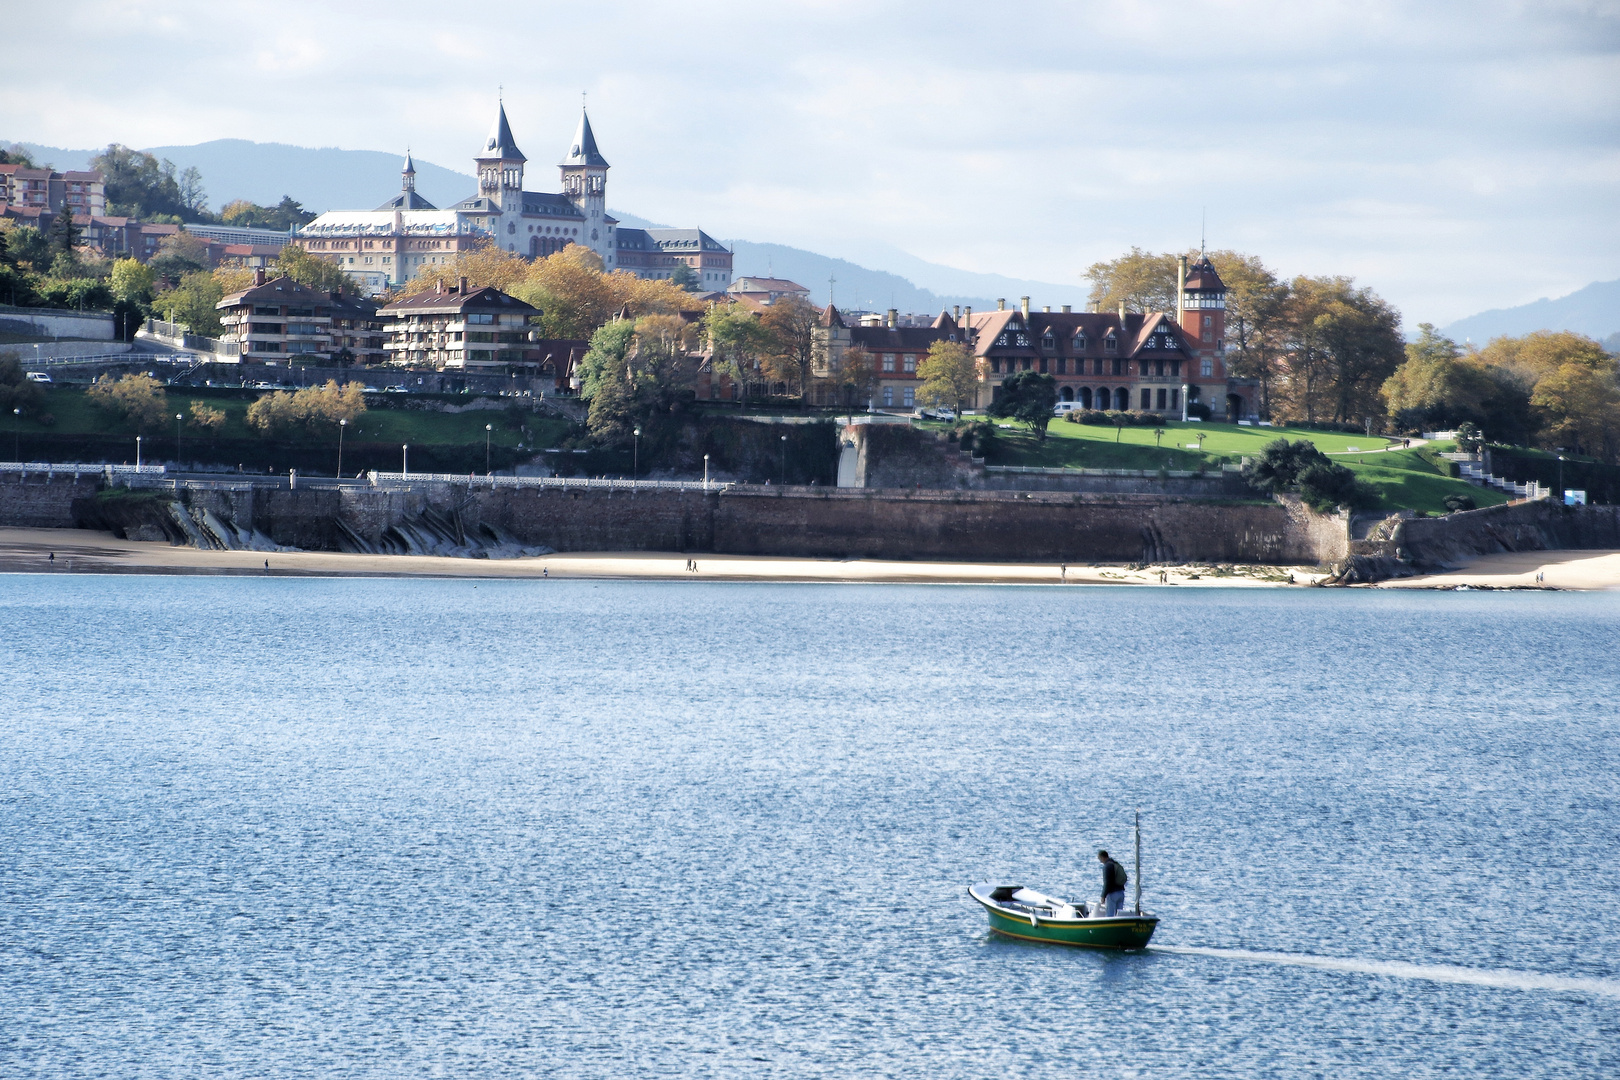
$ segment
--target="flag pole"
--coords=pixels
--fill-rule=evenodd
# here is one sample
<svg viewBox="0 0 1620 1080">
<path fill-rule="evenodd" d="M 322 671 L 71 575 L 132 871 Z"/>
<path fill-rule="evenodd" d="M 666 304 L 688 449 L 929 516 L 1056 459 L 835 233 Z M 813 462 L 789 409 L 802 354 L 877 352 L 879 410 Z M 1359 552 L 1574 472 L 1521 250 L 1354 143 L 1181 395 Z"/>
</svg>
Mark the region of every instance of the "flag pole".
<svg viewBox="0 0 1620 1080">
<path fill-rule="evenodd" d="M 1135 910 L 1138 915 L 1142 914 L 1141 901 L 1141 851 L 1140 828 L 1140 813 L 1138 808 L 1135 812 Z"/>
</svg>

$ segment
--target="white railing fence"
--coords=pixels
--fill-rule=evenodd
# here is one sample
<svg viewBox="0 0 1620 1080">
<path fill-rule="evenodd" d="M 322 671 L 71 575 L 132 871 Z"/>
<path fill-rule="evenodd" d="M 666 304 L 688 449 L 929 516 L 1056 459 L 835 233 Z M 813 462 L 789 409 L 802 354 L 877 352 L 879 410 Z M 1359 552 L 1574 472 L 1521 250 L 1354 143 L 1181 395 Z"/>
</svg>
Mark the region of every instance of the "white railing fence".
<svg viewBox="0 0 1620 1080">
<path fill-rule="evenodd" d="M 528 487 L 564 490 L 610 490 L 720 491 L 734 486 L 729 482 L 690 480 L 640 480 L 555 477 L 530 477 L 495 475 L 385 472 L 371 471 L 367 475 L 373 487 L 388 488 L 431 483 L 463 485 L 469 487 Z"/>
</svg>

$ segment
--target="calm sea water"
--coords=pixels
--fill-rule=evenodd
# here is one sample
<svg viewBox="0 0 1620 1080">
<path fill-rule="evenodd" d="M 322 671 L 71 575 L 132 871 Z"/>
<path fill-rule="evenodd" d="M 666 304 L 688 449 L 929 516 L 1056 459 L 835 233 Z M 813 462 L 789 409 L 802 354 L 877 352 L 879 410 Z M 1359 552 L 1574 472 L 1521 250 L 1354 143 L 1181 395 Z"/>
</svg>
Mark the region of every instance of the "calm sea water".
<svg viewBox="0 0 1620 1080">
<path fill-rule="evenodd" d="M 0 575 L 0 1074 L 9 1077 L 983 1076 L 1437 1076 L 1592 1077 L 1620 1075 L 1620 596 L 1219 590 L 235 579 Z M 964 887 L 988 876 L 1094 897 L 1097 846 L 1127 850 L 1132 809 L 1143 811 L 1145 904 L 1165 919 L 1153 951 L 1110 955 L 996 939 Z"/>
</svg>

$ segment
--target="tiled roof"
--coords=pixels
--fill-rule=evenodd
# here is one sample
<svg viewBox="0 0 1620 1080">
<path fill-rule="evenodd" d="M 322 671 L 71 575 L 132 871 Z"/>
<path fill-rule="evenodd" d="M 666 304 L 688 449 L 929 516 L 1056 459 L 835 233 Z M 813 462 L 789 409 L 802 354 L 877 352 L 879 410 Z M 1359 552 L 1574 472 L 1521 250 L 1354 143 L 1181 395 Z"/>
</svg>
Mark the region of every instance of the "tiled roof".
<svg viewBox="0 0 1620 1080">
<path fill-rule="evenodd" d="M 444 312 L 459 312 L 471 310 L 490 311 L 502 311 L 521 314 L 539 314 L 537 309 L 493 287 L 470 288 L 465 294 L 453 285 L 441 291 L 430 290 L 399 299 L 381 309 L 380 314 L 397 314 Z"/>
<path fill-rule="evenodd" d="M 1189 269 L 1185 287 L 1189 290 L 1212 291 L 1224 291 L 1225 287 L 1213 265 L 1205 256 Z"/>
<path fill-rule="evenodd" d="M 281 276 L 224 297 L 215 307 L 221 309 L 248 304 L 272 302 L 279 304 L 292 303 L 330 306 L 331 298 L 329 293 L 312 289 L 297 282 L 289 277 Z"/>
</svg>

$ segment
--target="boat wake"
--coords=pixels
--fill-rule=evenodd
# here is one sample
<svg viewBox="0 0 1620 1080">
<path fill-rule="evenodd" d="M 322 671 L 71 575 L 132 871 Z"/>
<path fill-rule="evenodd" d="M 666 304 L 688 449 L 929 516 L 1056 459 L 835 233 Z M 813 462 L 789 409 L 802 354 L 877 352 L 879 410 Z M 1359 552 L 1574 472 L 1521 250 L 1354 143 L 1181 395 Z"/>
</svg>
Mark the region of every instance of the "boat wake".
<svg viewBox="0 0 1620 1080">
<path fill-rule="evenodd" d="M 1287 965 L 1389 977 L 1532 991 L 1576 992 L 1620 998 L 1620 980 L 1558 976 L 1534 972 L 1494 969 L 1480 969 L 1449 965 L 1436 965 L 1312 956 L 1286 953 L 1204 947 L 1156 945 L 1148 951 L 1252 962 Z"/>
</svg>

